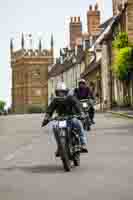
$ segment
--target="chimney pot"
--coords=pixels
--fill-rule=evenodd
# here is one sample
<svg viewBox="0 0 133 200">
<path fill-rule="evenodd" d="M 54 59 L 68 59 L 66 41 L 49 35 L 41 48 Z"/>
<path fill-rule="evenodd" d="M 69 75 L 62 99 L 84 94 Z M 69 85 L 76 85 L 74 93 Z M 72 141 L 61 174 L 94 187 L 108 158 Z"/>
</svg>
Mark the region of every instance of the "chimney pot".
<svg viewBox="0 0 133 200">
<path fill-rule="evenodd" d="M 92 5 L 90 5 L 89 8 L 90 11 L 92 11 Z"/>
<path fill-rule="evenodd" d="M 98 9 L 98 4 L 96 3 L 95 8 L 96 12 Z"/>
</svg>

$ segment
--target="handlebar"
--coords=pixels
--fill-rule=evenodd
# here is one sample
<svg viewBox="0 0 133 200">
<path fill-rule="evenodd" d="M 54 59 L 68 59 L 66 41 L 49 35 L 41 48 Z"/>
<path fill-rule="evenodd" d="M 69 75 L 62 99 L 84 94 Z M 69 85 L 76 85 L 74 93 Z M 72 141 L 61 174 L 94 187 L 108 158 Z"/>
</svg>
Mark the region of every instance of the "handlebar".
<svg viewBox="0 0 133 200">
<path fill-rule="evenodd" d="M 88 102 L 90 104 L 95 105 L 96 101 L 95 103 L 95 99 L 91 98 L 87 98 L 89 99 L 84 99 L 80 100 L 80 103 Z"/>
<path fill-rule="evenodd" d="M 80 120 L 84 118 L 80 115 L 70 115 L 68 116 L 59 116 L 52 118 L 49 119 L 49 123 L 51 121 L 59 121 L 66 120 L 70 120 L 74 118 L 80 119 Z"/>
<path fill-rule="evenodd" d="M 80 103 L 90 100 L 88 99 L 83 99 L 79 101 L 82 102 Z"/>
</svg>

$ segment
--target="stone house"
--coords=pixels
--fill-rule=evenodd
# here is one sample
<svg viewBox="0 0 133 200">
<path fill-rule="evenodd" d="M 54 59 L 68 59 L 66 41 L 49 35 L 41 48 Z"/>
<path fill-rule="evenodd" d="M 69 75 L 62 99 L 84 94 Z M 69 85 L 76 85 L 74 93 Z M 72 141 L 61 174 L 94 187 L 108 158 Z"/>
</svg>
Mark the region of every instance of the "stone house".
<svg viewBox="0 0 133 200">
<path fill-rule="evenodd" d="M 78 45 L 84 42 L 85 41 L 87 41 L 87 46 L 90 47 L 92 43 L 96 40 L 99 35 L 101 30 L 100 28 L 100 24 L 101 14 L 99 10 L 97 3 L 94 7 L 94 9 L 92 5 L 90 5 L 86 15 L 87 17 L 87 31 L 85 34 L 83 31 L 82 21 L 81 21 L 80 17 L 72 17 L 70 18 L 69 31 L 70 44 L 70 48 L 73 49 Z"/>
<path fill-rule="evenodd" d="M 129 42 L 133 44 L 133 1 L 131 0 L 119 0 L 115 1 L 115 0 L 113 2 L 113 15 L 116 15 L 120 13 L 119 21 L 117 25 L 117 27 L 118 31 L 125 32 L 129 33 L 128 34 Z M 113 83 L 114 89 L 114 99 L 117 103 L 119 105 L 130 104 L 130 106 L 133 106 L 133 74 L 129 74 L 128 80 L 123 82 L 119 80 L 114 76 L 114 85 Z M 113 59 L 113 54 L 112 57 Z"/>
<path fill-rule="evenodd" d="M 51 68 L 48 74 L 48 95 L 49 103 L 55 94 L 55 89 L 58 82 L 61 81 L 65 82 L 66 86 L 70 89 L 77 87 L 78 80 L 80 79 L 80 76 L 83 72 L 85 68 L 84 56 L 84 52 L 82 49 L 78 49 L 77 53 L 73 50 L 65 49 L 61 51 L 59 59 L 57 59 L 56 64 L 53 65 L 49 68 Z M 62 53 L 63 52 L 65 53 Z"/>
<path fill-rule="evenodd" d="M 133 37 L 132 39 L 133 33 L 133 28 L 132 24 L 133 20 L 133 2 L 132 0 L 122 1 L 121 0 L 117 1 L 113 0 L 113 17 L 108 20 L 102 25 L 104 28 L 103 32 L 101 34 L 97 39 L 92 48 L 94 51 L 99 44 L 101 47 L 101 77 L 102 97 L 102 105 L 103 109 L 111 109 L 113 105 L 113 102 L 116 101 L 118 105 L 124 104 L 124 99 L 127 94 L 130 100 L 130 105 L 133 105 L 133 82 L 131 79 L 129 86 L 124 91 L 124 84 L 115 77 L 115 75 L 112 70 L 112 65 L 114 57 L 114 52 L 112 46 L 112 42 L 118 33 L 119 32 L 127 32 L 129 37 L 129 41 L 133 43 Z"/>
<path fill-rule="evenodd" d="M 86 56 L 87 58 L 85 59 L 89 59 L 89 62 L 85 64 L 85 69 L 83 73 L 81 74 L 81 78 L 85 79 L 87 83 L 88 86 L 92 85 L 95 93 L 96 94 L 100 97 L 101 95 L 101 50 L 100 50 L 96 52 L 95 51 L 91 52 L 89 50 L 86 52 Z"/>
</svg>

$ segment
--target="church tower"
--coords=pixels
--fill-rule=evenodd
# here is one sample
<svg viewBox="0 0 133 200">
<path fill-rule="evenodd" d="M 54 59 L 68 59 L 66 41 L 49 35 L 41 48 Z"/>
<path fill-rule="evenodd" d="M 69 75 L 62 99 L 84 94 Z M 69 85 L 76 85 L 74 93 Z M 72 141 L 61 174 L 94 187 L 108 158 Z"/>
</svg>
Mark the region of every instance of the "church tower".
<svg viewBox="0 0 133 200">
<path fill-rule="evenodd" d="M 19 50 L 15 51 L 14 49 L 13 40 L 10 41 L 11 62 L 12 74 L 12 109 L 14 113 L 26 113 L 30 107 L 35 106 L 42 107 L 42 108 L 47 106 L 48 100 L 48 66 L 52 64 L 53 64 L 53 44 L 52 47 L 52 51 L 50 46 L 50 49 L 43 49 L 41 40 L 39 40 L 38 49 L 32 49 L 31 47 L 28 49 L 25 48 L 25 39 L 23 34 L 22 33 L 21 42 L 21 47 Z"/>
</svg>

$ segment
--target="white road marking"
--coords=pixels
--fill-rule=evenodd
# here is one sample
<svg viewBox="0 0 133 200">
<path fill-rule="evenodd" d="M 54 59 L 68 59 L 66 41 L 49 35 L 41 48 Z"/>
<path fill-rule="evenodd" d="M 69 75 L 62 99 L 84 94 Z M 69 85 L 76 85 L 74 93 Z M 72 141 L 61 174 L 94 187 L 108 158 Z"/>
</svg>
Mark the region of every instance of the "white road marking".
<svg viewBox="0 0 133 200">
<path fill-rule="evenodd" d="M 32 144 L 28 144 L 30 145 L 25 146 L 21 148 L 20 148 L 14 152 L 9 154 L 5 157 L 4 158 L 3 160 L 8 161 L 10 161 L 14 159 L 14 158 L 22 153 L 24 153 L 24 151 L 31 150 L 32 150 Z"/>
</svg>

